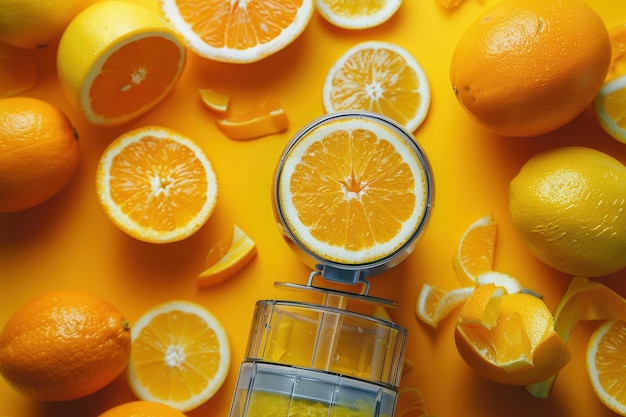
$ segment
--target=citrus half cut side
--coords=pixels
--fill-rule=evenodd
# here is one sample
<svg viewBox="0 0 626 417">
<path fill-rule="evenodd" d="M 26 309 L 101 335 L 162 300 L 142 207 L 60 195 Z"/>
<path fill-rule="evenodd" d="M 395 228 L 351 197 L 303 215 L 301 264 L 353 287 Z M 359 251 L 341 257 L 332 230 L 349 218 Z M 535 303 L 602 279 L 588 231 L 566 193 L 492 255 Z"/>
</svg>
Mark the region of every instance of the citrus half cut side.
<svg viewBox="0 0 626 417">
<path fill-rule="evenodd" d="M 586 364 L 592 387 L 602 403 L 616 413 L 622 416 L 626 415 L 626 322 L 618 320 L 611 320 L 604 323 L 595 330 L 590 339 L 586 355 Z"/>
<path fill-rule="evenodd" d="M 411 244 L 426 224 L 431 205 L 432 183 L 426 159 L 407 132 L 402 135 L 395 124 L 389 120 L 370 115 L 350 113 L 330 116 L 305 128 L 286 149 L 278 169 L 276 185 L 276 204 L 286 228 L 308 253 L 321 260 L 346 265 L 371 265 L 398 253 Z"/>
<path fill-rule="evenodd" d="M 111 143 L 102 154 L 97 170 L 96 186 L 99 200 L 105 212 L 119 229 L 140 240 L 153 243 L 166 243 L 181 240 L 196 232 L 209 218 L 216 205 L 218 189 L 216 174 L 212 164 L 203 150 L 190 139 L 175 131 L 163 127 L 149 126 L 136 129 L 123 134 Z"/>
<path fill-rule="evenodd" d="M 109 126 L 123 124 L 149 111 L 167 96 L 181 75 L 186 58 L 185 46 L 180 38 L 159 15 L 141 6 L 124 1 L 109 0 L 98 2 L 79 13 L 66 29 L 60 41 L 57 56 L 57 68 L 60 82 L 66 96 L 83 114 L 86 119 L 93 124 Z"/>
<path fill-rule="evenodd" d="M 323 87 L 322 95 L 324 107 L 327 113 L 350 110 L 361 110 L 375 112 L 391 118 L 413 133 L 424 121 L 430 106 L 430 86 L 424 70 L 414 57 L 405 49 L 393 43 L 382 41 L 367 41 L 355 45 L 343 54 L 333 65 L 328 72 Z"/>
<path fill-rule="evenodd" d="M 209 311 L 201 305 L 189 301 L 175 300 L 151 308 L 138 319 L 131 330 L 131 355 L 128 367 L 128 376 L 132 390 L 141 400 L 160 402 L 183 412 L 188 411 L 204 403 L 218 391 L 227 376 L 230 363 L 230 347 L 227 334 L 221 322 Z"/>
<path fill-rule="evenodd" d="M 202 57 L 217 61 L 239 63 L 248 63 L 260 60 L 281 50 L 294 41 L 307 27 L 315 9 L 315 0 L 251 0 L 234 2 L 229 0 L 207 0 L 200 2 L 193 0 L 160 0 L 160 6 L 163 14 L 185 41 L 190 50 Z"/>
<path fill-rule="evenodd" d="M 401 6 L 403 0 L 363 0 L 357 1 L 335 0 L 317 0 L 316 4 L 317 10 L 324 19 L 336 26 L 347 29 L 365 29 L 381 25 L 391 18 Z"/>
</svg>

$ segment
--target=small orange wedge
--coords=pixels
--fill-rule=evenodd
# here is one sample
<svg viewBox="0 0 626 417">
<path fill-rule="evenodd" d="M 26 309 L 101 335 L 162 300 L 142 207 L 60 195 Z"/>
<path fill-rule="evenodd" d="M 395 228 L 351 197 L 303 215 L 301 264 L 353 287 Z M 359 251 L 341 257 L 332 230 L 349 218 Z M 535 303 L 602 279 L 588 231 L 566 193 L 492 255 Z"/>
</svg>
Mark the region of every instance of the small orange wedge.
<svg viewBox="0 0 626 417">
<path fill-rule="evenodd" d="M 230 96 L 216 91 L 212 89 L 206 88 L 208 89 L 199 89 L 200 98 L 204 105 L 210 110 L 214 112 L 219 115 L 225 115 L 227 111 L 230 100 Z"/>
<path fill-rule="evenodd" d="M 0 55 L 0 98 L 7 97 L 26 91 L 34 87 L 38 78 L 36 65 L 35 61 L 27 57 L 15 55 Z"/>
<path fill-rule="evenodd" d="M 476 285 L 477 277 L 482 273 L 493 270 L 493 260 L 495 247 L 496 231 L 496 224 L 493 215 L 489 214 L 478 219 L 467 228 L 461 238 L 458 245 L 457 252 L 453 260 L 453 266 L 456 273 L 457 277 L 463 286 L 467 286 Z"/>
<path fill-rule="evenodd" d="M 221 239 L 211 247 L 206 257 L 205 264 L 205 269 L 198 275 L 197 282 L 198 286 L 205 287 L 216 285 L 233 276 L 247 265 L 257 255 L 257 250 L 255 242 L 238 227 L 234 225 L 232 232 Z"/>
<path fill-rule="evenodd" d="M 227 136 L 232 139 L 241 140 L 251 139 L 278 133 L 287 129 L 288 125 L 288 120 L 287 115 L 284 109 L 275 97 L 262 97 L 249 111 L 243 114 L 216 120 L 218 128 Z"/>
</svg>

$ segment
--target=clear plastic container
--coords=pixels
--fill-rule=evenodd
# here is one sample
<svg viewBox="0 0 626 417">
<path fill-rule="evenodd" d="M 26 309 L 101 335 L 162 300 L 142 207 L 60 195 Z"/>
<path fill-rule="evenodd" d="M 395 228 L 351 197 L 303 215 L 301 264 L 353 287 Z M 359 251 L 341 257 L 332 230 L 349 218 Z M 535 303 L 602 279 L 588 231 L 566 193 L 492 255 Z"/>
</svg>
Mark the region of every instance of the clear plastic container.
<svg viewBox="0 0 626 417">
<path fill-rule="evenodd" d="M 394 410 L 402 369 L 406 330 L 392 323 L 369 316 L 333 307 L 286 301 L 265 300 L 257 302 L 245 358 L 242 364 L 231 410 L 230 417 L 256 416 L 279 417 L 302 415 L 315 416 L 360 417 L 391 416 Z"/>
</svg>

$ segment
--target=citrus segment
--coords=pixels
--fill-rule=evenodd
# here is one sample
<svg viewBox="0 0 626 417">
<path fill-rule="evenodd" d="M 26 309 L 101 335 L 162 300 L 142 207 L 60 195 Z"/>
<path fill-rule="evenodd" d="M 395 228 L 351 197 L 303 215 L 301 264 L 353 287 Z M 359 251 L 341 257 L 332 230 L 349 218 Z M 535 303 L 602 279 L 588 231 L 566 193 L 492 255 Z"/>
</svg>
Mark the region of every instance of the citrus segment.
<svg viewBox="0 0 626 417">
<path fill-rule="evenodd" d="M 496 224 L 493 215 L 489 214 L 478 219 L 469 226 L 464 232 L 458 244 L 456 253 L 453 259 L 453 266 L 457 277 L 463 286 L 472 286 L 476 285 L 477 277 L 482 273 L 493 270 L 493 260 L 495 247 L 496 231 Z"/>
<path fill-rule="evenodd" d="M 338 59 L 329 70 L 325 79 L 322 92 L 324 108 L 327 113 L 348 110 L 360 110 L 376 112 L 391 118 L 413 133 L 424 121 L 430 106 L 430 86 L 423 68 L 410 53 L 403 48 L 393 43 L 380 41 L 366 41 L 353 46 Z"/>
<path fill-rule="evenodd" d="M 458 324 L 462 326 L 479 326 L 489 330 L 494 327 L 500 315 L 500 307 L 505 290 L 493 284 L 486 284 L 477 287 L 472 293 L 469 298 L 464 304 L 458 319 Z"/>
<path fill-rule="evenodd" d="M 212 246 L 206 256 L 204 270 L 197 276 L 197 284 L 201 287 L 205 287 L 215 285 L 231 277 L 245 267 L 257 254 L 257 250 L 255 242 L 238 227 L 235 225 L 230 233 Z"/>
<path fill-rule="evenodd" d="M 218 128 L 227 136 L 232 139 L 241 140 L 251 139 L 278 133 L 288 128 L 288 119 L 285 111 L 276 98 L 267 96 L 260 98 L 254 106 L 247 112 L 243 114 L 216 120 Z"/>
<path fill-rule="evenodd" d="M 381 25 L 392 17 L 397 11 L 402 4 L 402 0 L 362 0 L 358 1 L 342 0 L 317 0 L 316 4 L 317 10 L 327 21 L 336 26 L 347 29 L 365 29 Z"/>
<path fill-rule="evenodd" d="M 203 57 L 217 61 L 247 63 L 258 61 L 281 50 L 294 41 L 307 27 L 315 9 L 315 0 L 252 0 L 236 2 L 225 0 L 210 0 L 199 3 L 193 0 L 159 0 L 162 12 L 184 39 L 190 50 Z"/>
<path fill-rule="evenodd" d="M 395 253 L 414 239 L 418 230 L 424 226 L 431 192 L 430 181 L 424 168 L 425 160 L 419 160 L 419 151 L 414 142 L 376 119 L 345 115 L 311 127 L 307 134 L 288 148 L 282 160 L 277 185 L 278 207 L 288 228 L 305 248 L 322 259 L 347 264 L 363 264 L 373 262 Z"/>
<path fill-rule="evenodd" d="M 99 199 L 106 213 L 121 230 L 140 240 L 155 243 L 163 243 L 181 240 L 196 232 L 208 219 L 215 207 L 217 198 L 217 179 L 213 166 L 202 149 L 182 134 L 163 127 L 149 126 L 124 133 L 111 143 L 102 154 L 97 171 L 96 185 Z"/>
<path fill-rule="evenodd" d="M 183 43 L 178 36 L 160 16 L 141 6 L 128 2 L 112 0 L 98 2 L 79 13 L 68 26 L 60 41 L 57 56 L 57 67 L 60 82 L 67 97 L 83 114 L 89 122 L 100 125 L 118 125 L 129 121 L 147 112 L 165 98 L 181 75 L 186 58 L 186 51 Z"/>
<path fill-rule="evenodd" d="M 601 88 L 593 102 L 593 108 L 600 124 L 605 131 L 612 137 L 621 142 L 626 143 L 626 75 L 622 75 L 607 82 Z"/>
<path fill-rule="evenodd" d="M 136 322 L 131 330 L 131 355 L 128 368 L 129 383 L 136 395 L 143 400 L 160 402 L 183 412 L 193 409 L 205 402 L 215 394 L 222 385 L 228 373 L 230 362 L 230 346 L 225 329 L 216 317 L 204 307 L 192 302 L 175 300 L 154 307 L 145 312 Z"/>
<path fill-rule="evenodd" d="M 493 288 L 498 288 L 491 284 L 477 287 L 472 297 L 466 301 L 461 311 L 455 332 L 455 341 L 462 358 L 480 375 L 496 382 L 512 385 L 529 385 L 543 380 L 556 373 L 569 361 L 570 355 L 563 341 L 553 328 L 553 317 L 546 305 L 537 297 L 523 293 L 499 295 Z M 492 322 L 492 315 L 495 311 L 499 309 L 495 325 L 490 327 L 483 324 Z M 491 291 L 495 298 L 500 298 L 499 303 L 493 303 L 486 297 Z"/>
<path fill-rule="evenodd" d="M 220 115 L 224 115 L 227 111 L 230 100 L 230 96 L 218 92 L 212 89 L 200 89 L 199 93 L 201 100 L 206 107 L 216 113 Z"/>
<path fill-rule="evenodd" d="M 0 55 L 0 98 L 11 96 L 27 91 L 35 86 L 38 79 L 37 70 L 37 66 L 34 60 L 25 56 L 11 55 Z"/>
<path fill-rule="evenodd" d="M 606 322 L 596 329 L 590 339 L 586 356 L 586 364 L 592 387 L 602 403 L 619 415 L 626 416 L 626 388 L 625 384 L 626 378 L 626 322 L 619 320 L 612 320 Z"/>
<path fill-rule="evenodd" d="M 436 328 L 439 322 L 445 318 L 456 308 L 464 303 L 473 293 L 475 287 L 466 287 L 454 289 L 448 291 L 426 283 L 421 288 L 416 305 L 416 313 L 418 318 L 423 322 L 435 328 Z"/>
</svg>

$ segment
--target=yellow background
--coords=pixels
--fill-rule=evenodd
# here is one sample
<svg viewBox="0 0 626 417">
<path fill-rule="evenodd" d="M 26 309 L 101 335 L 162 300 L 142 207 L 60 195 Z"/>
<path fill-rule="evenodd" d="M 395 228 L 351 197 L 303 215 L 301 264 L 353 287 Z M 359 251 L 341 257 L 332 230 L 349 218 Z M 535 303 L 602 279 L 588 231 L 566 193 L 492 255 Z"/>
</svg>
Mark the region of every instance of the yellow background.
<svg viewBox="0 0 626 417">
<path fill-rule="evenodd" d="M 260 62 L 246 65 L 215 63 L 190 54 L 182 77 L 171 94 L 149 114 L 119 128 L 100 128 L 88 125 L 62 96 L 55 74 L 55 49 L 28 51 L 1 46 L 0 51 L 30 56 L 37 60 L 40 78 L 37 87 L 23 94 L 53 101 L 67 113 L 80 134 L 80 168 L 69 185 L 58 196 L 35 208 L 14 214 L 0 214 L 0 324 L 4 323 L 13 311 L 36 294 L 57 289 L 96 293 L 114 304 L 132 322 L 151 306 L 172 299 L 192 300 L 209 308 L 226 326 L 232 345 L 231 371 L 221 391 L 207 403 L 187 414 L 191 416 L 227 416 L 239 366 L 243 357 L 255 300 L 270 298 L 304 300 L 305 294 L 274 288 L 273 281 L 306 282 L 309 271 L 286 246 L 275 225 L 270 198 L 273 170 L 284 145 L 300 127 L 322 114 L 321 88 L 328 68 L 347 49 L 358 42 L 371 39 L 390 40 L 406 48 L 421 63 L 431 83 L 432 101 L 428 118 L 415 134 L 431 160 L 436 184 L 434 215 L 415 252 L 394 270 L 372 279 L 372 295 L 397 300 L 401 307 L 390 312 L 394 320 L 409 330 L 407 356 L 414 365 L 403 377 L 402 387 L 418 387 L 423 393 L 429 413 L 442 417 L 477 416 L 606 416 L 613 415 L 596 398 L 587 379 L 584 364 L 585 343 L 597 323 L 585 323 L 575 331 L 570 342 L 572 358 L 559 377 L 550 399 L 535 399 L 522 388 L 494 384 L 475 375 L 458 356 L 453 342 L 454 314 L 434 330 L 415 319 L 414 307 L 419 289 L 424 281 L 450 289 L 458 285 L 450 261 L 464 228 L 479 217 L 492 212 L 499 224 L 494 268 L 517 277 L 525 286 L 541 293 L 552 310 L 571 278 L 542 264 L 527 251 L 513 232 L 508 215 L 507 185 L 528 158 L 545 149 L 574 144 L 601 149 L 626 163 L 626 147 L 602 132 L 589 110 L 557 132 L 536 138 L 514 139 L 493 136 L 471 121 L 457 103 L 448 78 L 450 56 L 456 42 L 467 24 L 496 0 L 468 0 L 455 10 L 446 11 L 434 0 L 405 0 L 397 14 L 381 27 L 363 31 L 346 31 L 331 26 L 316 13 L 306 31 L 288 48 Z M 207 224 L 195 235 L 179 243 L 156 245 L 139 242 L 119 231 L 102 212 L 95 194 L 94 179 L 97 162 L 106 145 L 125 130 L 151 124 L 164 125 L 188 135 L 210 155 L 218 175 L 220 189 L 217 208 Z M 288 132 L 245 142 L 230 141 L 215 128 L 214 116 L 200 104 L 197 89 L 210 87 L 231 95 L 234 113 L 246 111 L 261 95 L 276 95 L 291 119 Z M 37 403 L 18 394 L 0 379 L 0 415 L 18 417 L 95 416 L 115 405 L 135 399 L 123 375 L 106 388 L 86 398 L 64 403 Z M 214 288 L 198 289 L 194 280 L 209 249 L 235 222 L 257 242 L 259 254 L 251 264 L 236 277 Z M 610 27 L 626 21 L 626 11 L 621 0 L 588 0 Z M 626 270 L 601 280 L 626 295 Z M 156 10 L 157 0 L 136 1 Z"/>
</svg>

